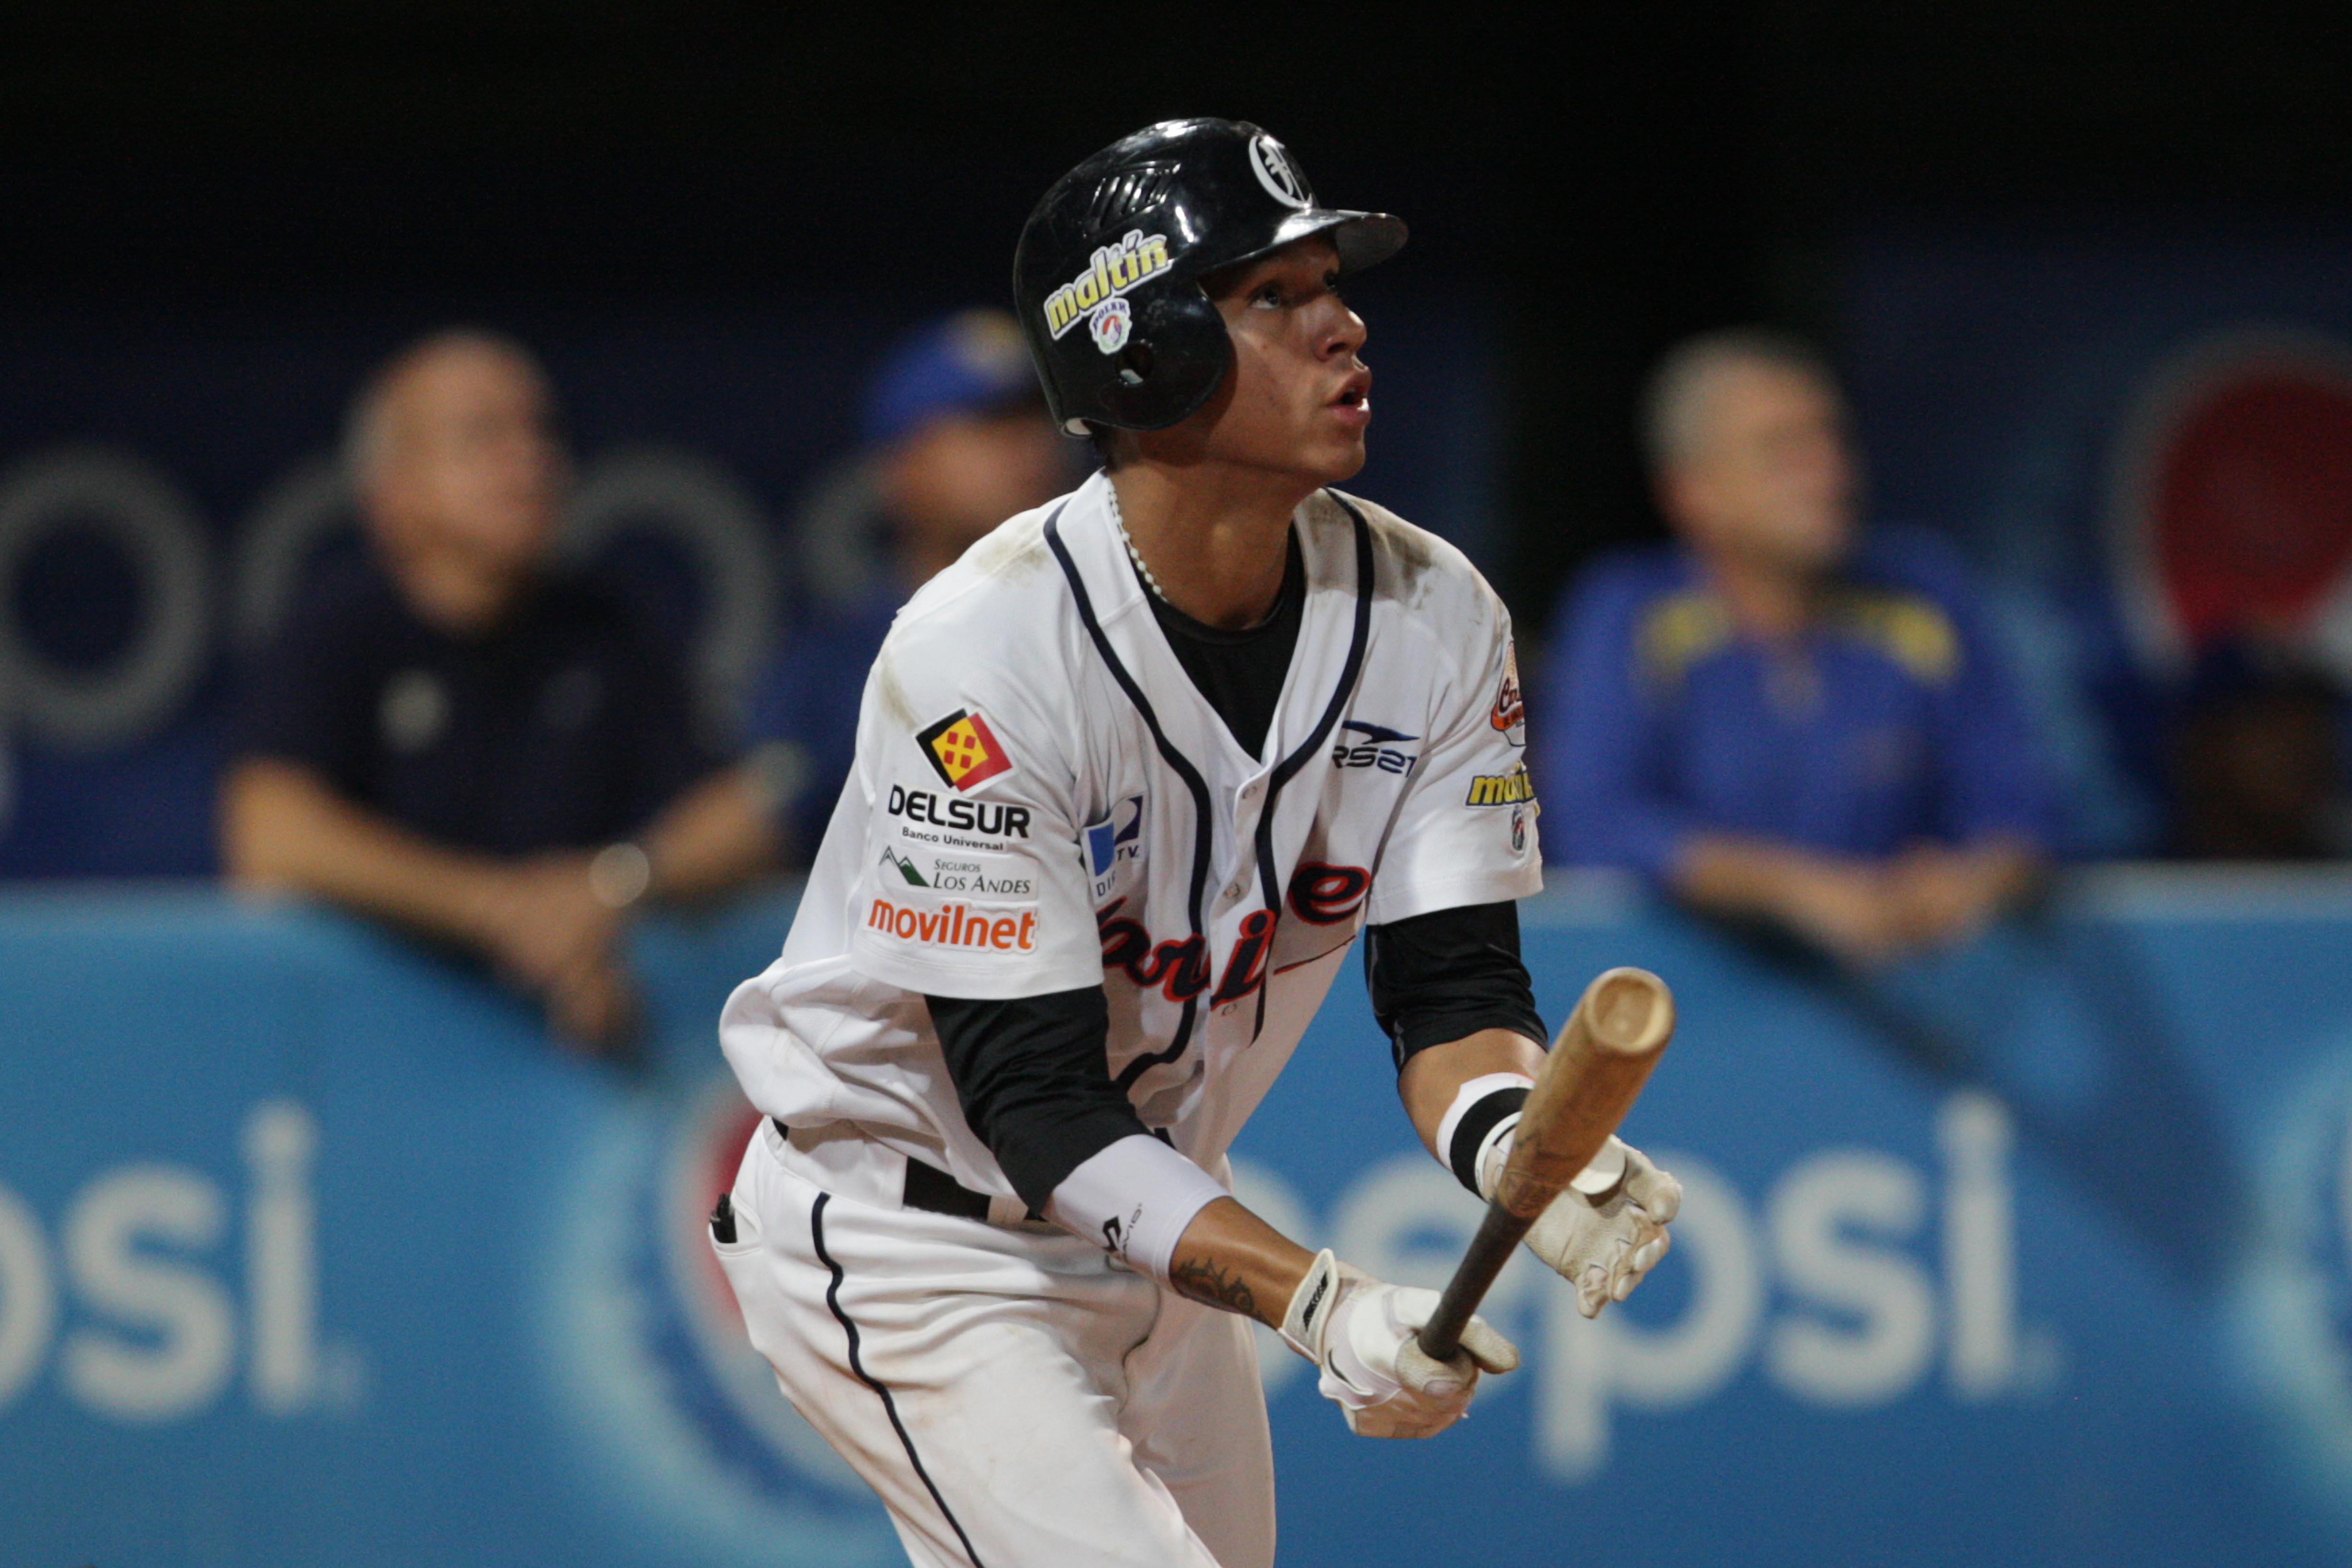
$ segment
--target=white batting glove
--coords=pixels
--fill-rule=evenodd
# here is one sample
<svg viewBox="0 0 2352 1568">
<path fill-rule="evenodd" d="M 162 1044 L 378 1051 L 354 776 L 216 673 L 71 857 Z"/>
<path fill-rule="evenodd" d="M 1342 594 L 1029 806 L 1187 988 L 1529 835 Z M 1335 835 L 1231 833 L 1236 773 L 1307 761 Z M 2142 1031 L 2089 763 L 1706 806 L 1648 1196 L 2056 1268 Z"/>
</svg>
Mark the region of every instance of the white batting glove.
<svg viewBox="0 0 2352 1568">
<path fill-rule="evenodd" d="M 1515 1346 L 1482 1319 L 1473 1316 L 1463 1335 L 1461 1349 L 1450 1361 L 1438 1362 L 1421 1350 L 1415 1337 L 1438 1307 L 1439 1292 L 1382 1283 L 1336 1259 L 1328 1248 L 1320 1252 L 1288 1305 L 1281 1337 L 1319 1368 L 1318 1393 L 1340 1405 L 1350 1431 L 1370 1437 L 1425 1437 L 1442 1431 L 1462 1417 L 1472 1400 L 1480 1372 L 1507 1373 L 1520 1363 Z"/>
<path fill-rule="evenodd" d="M 1597 1317 L 1609 1301 L 1624 1301 L 1672 1245 L 1666 1227 L 1679 1211 L 1680 1183 L 1613 1135 L 1600 1155 L 1537 1219 L 1526 1237 L 1528 1247 L 1576 1288 L 1579 1310 L 1588 1318 Z M 1490 1197 L 1507 1163 L 1511 1139 L 1504 1136 L 1487 1148 L 1479 1163 L 1480 1190 Z"/>
</svg>

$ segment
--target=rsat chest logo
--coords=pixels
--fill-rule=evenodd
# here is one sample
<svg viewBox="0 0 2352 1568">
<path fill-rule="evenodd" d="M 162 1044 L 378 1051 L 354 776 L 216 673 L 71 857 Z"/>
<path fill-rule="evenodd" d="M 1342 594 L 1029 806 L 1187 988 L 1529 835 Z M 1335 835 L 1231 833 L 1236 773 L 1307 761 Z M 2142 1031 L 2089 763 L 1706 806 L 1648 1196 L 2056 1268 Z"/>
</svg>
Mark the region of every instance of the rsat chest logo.
<svg viewBox="0 0 2352 1568">
<path fill-rule="evenodd" d="M 1418 740 L 1417 736 L 1365 721 L 1345 721 L 1339 727 L 1345 733 L 1334 744 L 1331 754 L 1334 766 L 1342 769 L 1373 769 L 1395 774 L 1408 773 L 1418 761 L 1418 753 L 1405 751 L 1404 746 Z"/>
</svg>

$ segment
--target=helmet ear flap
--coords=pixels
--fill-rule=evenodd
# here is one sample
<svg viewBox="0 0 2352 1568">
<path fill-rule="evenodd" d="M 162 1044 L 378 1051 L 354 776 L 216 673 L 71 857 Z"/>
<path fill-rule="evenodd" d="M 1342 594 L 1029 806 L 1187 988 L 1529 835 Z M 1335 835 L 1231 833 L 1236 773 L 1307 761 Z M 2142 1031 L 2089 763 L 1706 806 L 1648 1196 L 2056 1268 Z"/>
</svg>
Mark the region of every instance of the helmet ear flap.
<svg viewBox="0 0 2352 1568">
<path fill-rule="evenodd" d="M 1107 362 L 1097 397 L 1114 424 L 1135 429 L 1161 429 L 1179 423 L 1208 401 L 1234 365 L 1234 351 L 1223 316 L 1198 287 L 1172 289 L 1143 304 L 1126 344 Z"/>
</svg>

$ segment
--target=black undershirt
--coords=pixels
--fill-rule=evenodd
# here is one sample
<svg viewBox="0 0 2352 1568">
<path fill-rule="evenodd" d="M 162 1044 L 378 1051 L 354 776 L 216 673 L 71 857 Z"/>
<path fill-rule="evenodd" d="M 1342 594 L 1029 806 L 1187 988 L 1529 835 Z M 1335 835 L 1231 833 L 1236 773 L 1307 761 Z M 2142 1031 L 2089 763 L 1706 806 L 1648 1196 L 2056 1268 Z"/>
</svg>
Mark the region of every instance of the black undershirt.
<svg viewBox="0 0 2352 1568">
<path fill-rule="evenodd" d="M 1305 581 L 1302 552 L 1294 530 L 1288 537 L 1285 574 L 1272 612 L 1256 626 L 1237 631 L 1197 622 L 1146 586 L 1146 597 L 1170 647 L 1193 683 L 1249 755 L 1258 757 L 1276 710 L 1303 617 Z"/>
<path fill-rule="evenodd" d="M 992 1153 L 1023 1201 L 1036 1211 L 1076 1166 L 1124 1137 L 1148 1131 L 1108 1068 L 1108 1002 L 1100 984 L 1008 1001 L 928 996 L 945 1062 L 970 1125 Z M 1398 1069 L 1415 1053 L 1488 1028 L 1507 1028 L 1539 1042 L 1547 1038 L 1520 957 L 1516 904 L 1506 901 L 1449 909 L 1366 929 L 1365 972 L 1375 1016 L 1388 1036 Z M 1145 590 L 1170 647 L 1198 689 L 1249 755 L 1262 753 L 1304 617 L 1303 556 L 1295 532 L 1290 537 L 1284 580 L 1272 614 L 1257 626 L 1233 632 L 1198 623 Z"/>
</svg>

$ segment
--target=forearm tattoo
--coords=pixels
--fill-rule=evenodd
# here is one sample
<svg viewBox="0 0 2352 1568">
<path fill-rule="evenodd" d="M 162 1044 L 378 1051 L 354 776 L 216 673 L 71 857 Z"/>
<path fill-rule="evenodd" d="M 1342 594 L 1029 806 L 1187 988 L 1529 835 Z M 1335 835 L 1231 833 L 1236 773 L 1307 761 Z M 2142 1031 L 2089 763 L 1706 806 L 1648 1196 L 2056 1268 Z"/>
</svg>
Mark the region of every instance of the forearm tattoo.
<svg viewBox="0 0 2352 1568">
<path fill-rule="evenodd" d="M 1256 1305 L 1254 1292 L 1244 1279 L 1210 1259 L 1197 1258 L 1172 1263 L 1171 1269 L 1171 1283 L 1179 1292 L 1193 1300 L 1247 1316 L 1256 1316 Z"/>
</svg>

